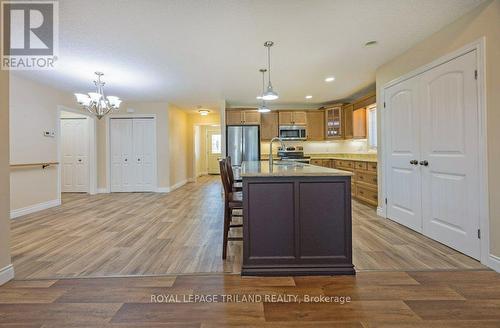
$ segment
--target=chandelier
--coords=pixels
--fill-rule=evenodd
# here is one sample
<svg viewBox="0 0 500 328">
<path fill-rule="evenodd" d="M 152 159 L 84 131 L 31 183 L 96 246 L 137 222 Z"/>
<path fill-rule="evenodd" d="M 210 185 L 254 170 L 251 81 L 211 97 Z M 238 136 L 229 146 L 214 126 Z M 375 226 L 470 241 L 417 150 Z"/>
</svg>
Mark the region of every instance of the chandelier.
<svg viewBox="0 0 500 328">
<path fill-rule="evenodd" d="M 96 87 L 96 92 L 90 92 L 87 94 L 75 93 L 77 101 L 83 108 L 88 110 L 91 114 L 95 115 L 99 120 L 106 115 L 112 110 L 118 110 L 121 102 L 122 102 L 119 97 L 113 96 L 105 96 L 104 91 L 104 82 L 100 80 L 104 73 L 100 72 L 94 72 L 97 76 L 97 80 L 93 81 Z"/>
</svg>

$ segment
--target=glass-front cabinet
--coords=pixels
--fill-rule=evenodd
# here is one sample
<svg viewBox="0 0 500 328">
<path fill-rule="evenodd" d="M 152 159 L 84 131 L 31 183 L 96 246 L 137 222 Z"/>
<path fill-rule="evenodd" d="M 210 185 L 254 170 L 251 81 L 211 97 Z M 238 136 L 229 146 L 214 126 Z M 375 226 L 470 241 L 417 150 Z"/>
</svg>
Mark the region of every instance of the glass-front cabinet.
<svg viewBox="0 0 500 328">
<path fill-rule="evenodd" d="M 325 110 L 326 138 L 329 139 L 336 139 L 343 138 L 342 123 L 342 106 L 340 105 L 326 108 Z"/>
</svg>

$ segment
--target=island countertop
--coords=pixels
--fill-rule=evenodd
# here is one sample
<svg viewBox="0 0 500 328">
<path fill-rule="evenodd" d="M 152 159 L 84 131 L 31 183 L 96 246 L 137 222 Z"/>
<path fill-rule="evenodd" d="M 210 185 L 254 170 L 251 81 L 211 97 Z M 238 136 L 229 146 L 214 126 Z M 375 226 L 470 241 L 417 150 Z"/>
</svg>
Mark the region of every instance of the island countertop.
<svg viewBox="0 0 500 328">
<path fill-rule="evenodd" d="M 240 173 L 239 175 L 243 178 L 248 177 L 278 177 L 323 176 L 353 176 L 352 172 L 306 164 L 294 162 L 284 163 L 281 161 L 275 161 L 271 168 L 268 161 L 246 161 L 242 163 Z"/>
</svg>

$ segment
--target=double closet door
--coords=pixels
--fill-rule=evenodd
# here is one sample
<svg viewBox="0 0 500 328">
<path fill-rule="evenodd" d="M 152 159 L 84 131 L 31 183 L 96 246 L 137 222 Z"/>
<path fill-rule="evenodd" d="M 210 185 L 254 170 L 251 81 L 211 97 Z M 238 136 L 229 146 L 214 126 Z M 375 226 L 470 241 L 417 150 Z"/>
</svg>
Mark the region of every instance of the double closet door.
<svg viewBox="0 0 500 328">
<path fill-rule="evenodd" d="M 479 130 L 478 95 L 476 69 L 476 51 L 470 52 L 385 89 L 386 121 L 387 162 L 386 167 L 387 197 L 387 214 L 389 218 L 472 257 L 480 259 L 479 215 Z"/>
<path fill-rule="evenodd" d="M 155 121 L 151 118 L 112 118 L 110 121 L 110 140 L 111 166 L 110 170 L 111 180 L 111 192 L 150 192 L 154 191 L 155 181 L 155 150 L 154 146 L 155 140 Z"/>
</svg>

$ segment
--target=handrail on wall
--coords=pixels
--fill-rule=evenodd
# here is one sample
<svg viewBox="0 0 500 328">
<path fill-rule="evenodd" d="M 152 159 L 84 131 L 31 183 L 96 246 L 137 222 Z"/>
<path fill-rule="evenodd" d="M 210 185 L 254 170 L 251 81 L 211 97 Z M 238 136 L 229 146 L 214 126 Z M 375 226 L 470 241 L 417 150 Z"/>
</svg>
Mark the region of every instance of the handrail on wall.
<svg viewBox="0 0 500 328">
<path fill-rule="evenodd" d="M 51 166 L 52 165 L 57 165 L 60 163 L 58 162 L 40 162 L 38 163 L 30 163 L 12 164 L 11 163 L 10 168 L 14 168 L 29 167 L 34 167 L 41 166 L 43 170 L 44 169 Z"/>
</svg>

